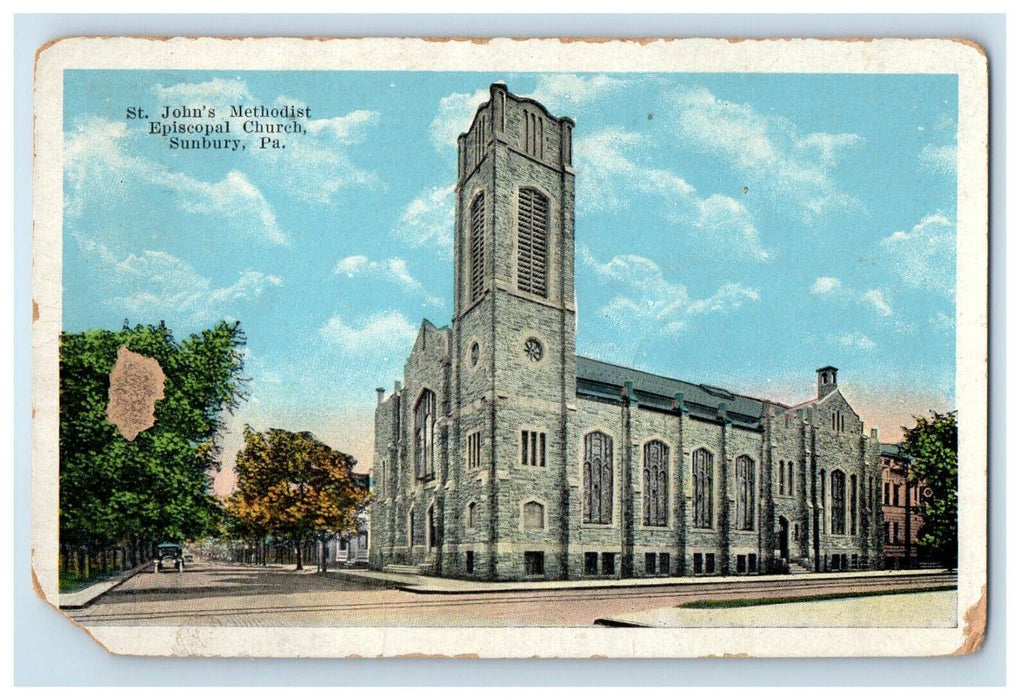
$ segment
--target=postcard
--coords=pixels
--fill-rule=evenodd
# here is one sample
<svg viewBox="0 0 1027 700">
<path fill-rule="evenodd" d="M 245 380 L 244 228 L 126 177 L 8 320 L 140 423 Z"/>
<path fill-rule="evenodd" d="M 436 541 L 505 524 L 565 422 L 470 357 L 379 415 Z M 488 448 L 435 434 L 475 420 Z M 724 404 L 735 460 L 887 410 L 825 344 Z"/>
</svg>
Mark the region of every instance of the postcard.
<svg viewBox="0 0 1027 700">
<path fill-rule="evenodd" d="M 917 656 L 972 653 L 984 642 L 987 602 L 987 456 L 988 62 L 980 46 L 961 40 L 502 39 L 82 38 L 55 41 L 38 52 L 35 89 L 33 348 L 33 578 L 39 596 L 112 653 L 159 656 L 336 657 L 498 657 Z"/>
</svg>

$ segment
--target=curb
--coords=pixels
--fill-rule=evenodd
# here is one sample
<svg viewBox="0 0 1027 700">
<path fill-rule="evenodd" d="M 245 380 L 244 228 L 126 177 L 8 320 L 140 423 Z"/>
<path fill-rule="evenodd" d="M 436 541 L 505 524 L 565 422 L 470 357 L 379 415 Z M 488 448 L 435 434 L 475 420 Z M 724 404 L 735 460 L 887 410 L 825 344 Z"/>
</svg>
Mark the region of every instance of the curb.
<svg viewBox="0 0 1027 700">
<path fill-rule="evenodd" d="M 413 581 L 396 577 L 351 575 L 340 570 L 339 574 L 348 580 L 382 588 L 389 588 L 420 595 L 469 595 L 550 591 L 616 590 L 637 591 L 653 588 L 674 587 L 685 591 L 692 586 L 719 583 L 746 583 L 756 585 L 757 581 L 764 583 L 782 583 L 786 582 L 856 580 L 863 578 L 879 579 L 893 575 L 889 572 L 860 572 L 855 576 L 836 573 L 824 573 L 800 575 L 748 576 L 744 577 L 658 578 L 618 579 L 619 583 L 603 581 L 584 581 L 561 585 L 549 585 L 552 581 L 531 583 L 513 581 L 487 587 L 446 587 L 444 582 L 449 580 L 425 576 L 421 580 Z M 932 573 L 915 575 L 933 578 L 939 574 Z M 898 577 L 905 577 L 910 572 L 896 572 Z"/>
<path fill-rule="evenodd" d="M 152 562 L 147 562 L 123 573 L 118 576 L 71 593 L 59 594 L 59 608 L 63 610 L 80 609 L 86 607 L 103 595 L 116 588 L 143 570 L 154 567 Z"/>
</svg>

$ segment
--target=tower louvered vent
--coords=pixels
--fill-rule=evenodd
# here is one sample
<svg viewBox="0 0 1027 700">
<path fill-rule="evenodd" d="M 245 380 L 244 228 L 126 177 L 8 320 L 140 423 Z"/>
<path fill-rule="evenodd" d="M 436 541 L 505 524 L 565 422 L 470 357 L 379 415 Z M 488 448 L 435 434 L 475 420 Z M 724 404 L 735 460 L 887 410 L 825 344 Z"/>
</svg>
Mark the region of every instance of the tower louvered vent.
<svg viewBox="0 0 1027 700">
<path fill-rule="evenodd" d="M 484 288 L 485 217 L 484 194 L 479 194 L 473 201 L 471 208 L 470 253 L 470 292 L 472 301 L 476 300 L 482 295 Z"/>
<path fill-rule="evenodd" d="M 520 189 L 518 199 L 518 248 L 517 281 L 519 290 L 543 297 L 548 297 L 547 269 L 548 199 L 535 189 Z"/>
</svg>

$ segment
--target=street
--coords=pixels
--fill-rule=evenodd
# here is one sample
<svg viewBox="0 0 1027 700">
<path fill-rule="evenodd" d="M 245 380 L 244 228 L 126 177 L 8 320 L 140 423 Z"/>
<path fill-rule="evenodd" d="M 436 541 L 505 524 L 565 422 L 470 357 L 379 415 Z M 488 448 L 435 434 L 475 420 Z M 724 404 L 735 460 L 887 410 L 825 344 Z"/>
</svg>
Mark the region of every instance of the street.
<svg viewBox="0 0 1027 700">
<path fill-rule="evenodd" d="M 687 602 L 759 597 L 789 597 L 822 593 L 862 593 L 884 589 L 841 578 L 812 587 L 778 583 L 761 586 L 757 578 L 713 580 L 694 587 L 602 588 L 459 594 L 419 594 L 348 581 L 339 573 L 297 572 L 290 568 L 254 566 L 197 560 L 189 564 L 183 573 L 140 573 L 83 609 L 67 612 L 73 620 L 88 627 L 97 625 L 298 626 L 592 626 L 596 620 L 675 606 Z"/>
</svg>

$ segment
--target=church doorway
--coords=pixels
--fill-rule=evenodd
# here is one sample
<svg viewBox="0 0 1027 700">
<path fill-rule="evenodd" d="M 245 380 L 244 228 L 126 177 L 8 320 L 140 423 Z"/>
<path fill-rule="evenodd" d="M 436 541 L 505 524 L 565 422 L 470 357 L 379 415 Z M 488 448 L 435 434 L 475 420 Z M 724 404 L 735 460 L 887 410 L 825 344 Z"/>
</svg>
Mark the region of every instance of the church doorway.
<svg viewBox="0 0 1027 700">
<path fill-rule="evenodd" d="M 780 556 L 785 562 L 789 562 L 789 545 L 790 525 L 787 519 L 783 516 L 779 516 L 779 544 Z"/>
</svg>

